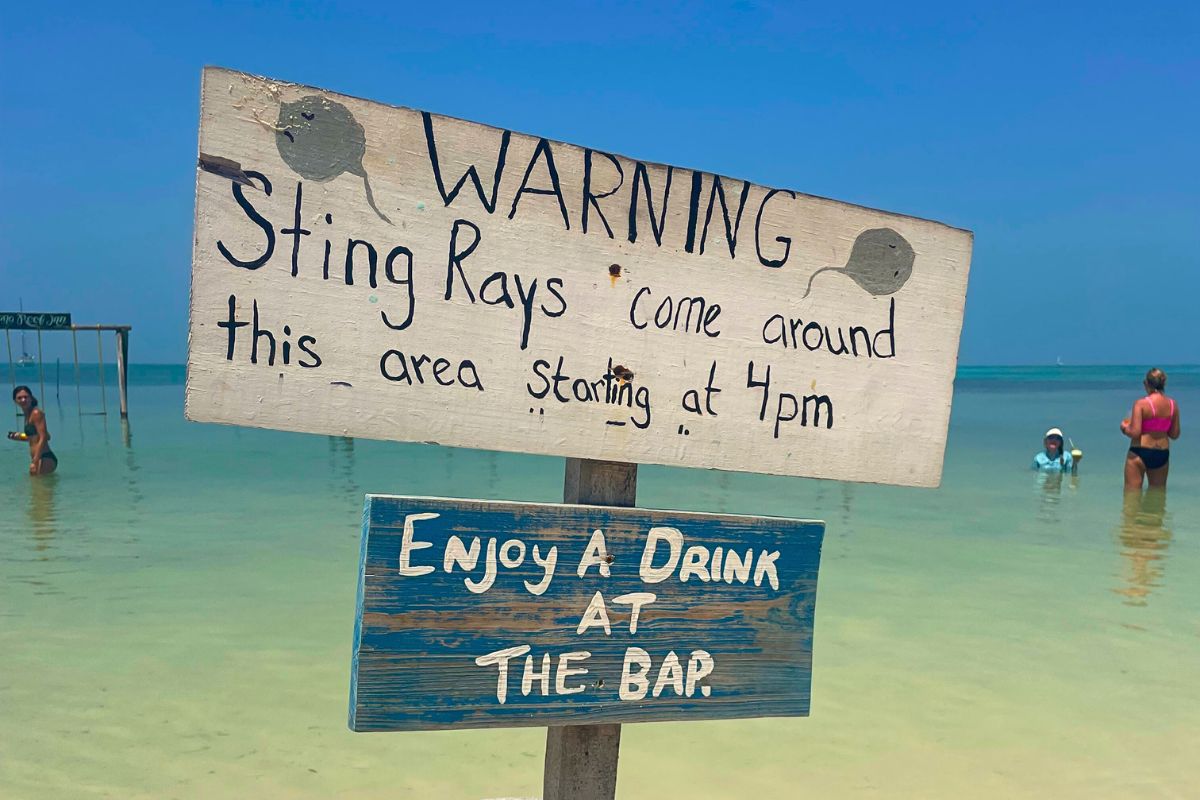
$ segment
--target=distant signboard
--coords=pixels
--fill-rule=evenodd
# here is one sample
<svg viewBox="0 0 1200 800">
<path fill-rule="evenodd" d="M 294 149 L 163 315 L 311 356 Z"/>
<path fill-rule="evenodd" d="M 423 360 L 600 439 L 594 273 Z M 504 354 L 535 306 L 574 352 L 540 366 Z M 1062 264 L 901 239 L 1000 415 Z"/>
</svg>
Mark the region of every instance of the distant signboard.
<svg viewBox="0 0 1200 800">
<path fill-rule="evenodd" d="M 15 330 L 70 330 L 72 325 L 70 313 L 30 312 L 17 311 L 19 312 L 0 312 L 0 329 Z"/>
<path fill-rule="evenodd" d="M 806 715 L 809 711 L 814 607 L 823 522 L 587 506 L 524 504 L 369 495 L 365 514 L 349 723 L 356 732 Z"/>
<path fill-rule="evenodd" d="M 924 486 L 940 481 L 972 242 L 971 233 L 938 223 L 608 152 L 216 68 L 204 71 L 199 145 L 186 408 L 190 419 L 309 432 L 600 459 Z"/>
</svg>

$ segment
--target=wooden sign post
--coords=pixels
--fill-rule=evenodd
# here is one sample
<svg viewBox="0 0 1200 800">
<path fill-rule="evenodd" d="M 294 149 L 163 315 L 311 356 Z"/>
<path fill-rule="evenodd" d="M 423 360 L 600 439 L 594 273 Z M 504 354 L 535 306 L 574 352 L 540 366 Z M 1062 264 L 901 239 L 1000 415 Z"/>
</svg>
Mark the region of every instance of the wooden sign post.
<svg viewBox="0 0 1200 800">
<path fill-rule="evenodd" d="M 940 482 L 972 243 L 969 231 L 697 170 L 671 166 L 218 68 L 205 68 L 202 88 L 186 405 L 188 419 L 304 432 L 566 456 L 565 500 L 554 527 L 535 532 L 511 509 L 487 508 L 533 541 L 578 552 L 593 534 L 578 526 L 608 506 L 634 506 L 637 464 L 646 463 L 930 487 Z M 548 706 L 462 696 L 481 668 L 455 655 L 442 665 L 462 681 L 431 684 L 450 707 L 440 718 L 396 700 L 406 680 L 425 680 L 417 662 L 403 660 L 404 637 L 388 637 L 389 626 L 432 632 L 430 642 L 458 641 L 470 627 L 456 618 L 373 608 L 389 594 L 442 585 L 460 562 L 484 559 L 447 548 L 430 574 L 410 575 L 411 562 L 377 565 L 371 548 L 396 545 L 395 533 L 366 526 L 352 724 L 356 729 L 389 730 L 493 724 L 547 724 L 546 796 L 612 797 L 620 723 L 640 719 L 806 713 L 820 522 L 709 517 L 700 529 L 725 543 L 709 549 L 706 574 L 690 549 L 689 576 L 655 603 L 704 628 L 687 610 L 724 585 L 736 624 L 758 624 L 762 585 L 725 584 L 730 561 L 715 567 L 715 550 L 774 536 L 782 560 L 792 551 L 787 597 L 801 598 L 761 624 L 784 631 L 769 669 L 745 654 L 717 658 L 709 696 L 621 700 L 570 692 Z M 603 511 L 626 552 L 645 545 L 650 530 L 700 524 L 680 512 Z M 566 594 L 532 600 L 521 614 L 548 614 L 546 630 L 563 632 L 580 599 Z M 622 664 L 590 649 L 589 670 L 621 684 Z M 610 568 L 614 580 L 645 581 L 623 559 Z M 782 674 L 795 678 L 767 702 L 755 702 Z M 644 640 L 671 619 L 648 612 Z M 732 657 L 745 681 L 723 684 Z M 435 518 L 410 530 L 441 535 Z M 370 499 L 371 513 L 404 500 Z M 737 685 L 742 699 L 734 702 L 719 688 Z M 438 515 L 468 513 L 439 505 Z M 672 664 L 664 686 L 677 685 Z"/>
<path fill-rule="evenodd" d="M 620 746 L 621 726 L 617 723 L 586 725 L 552 726 L 547 728 L 543 783 L 543 800 L 610 800 L 615 797 Z M 636 507 L 637 465 L 623 462 L 608 462 L 569 458 L 566 462 L 563 499 L 564 503 Z"/>
</svg>

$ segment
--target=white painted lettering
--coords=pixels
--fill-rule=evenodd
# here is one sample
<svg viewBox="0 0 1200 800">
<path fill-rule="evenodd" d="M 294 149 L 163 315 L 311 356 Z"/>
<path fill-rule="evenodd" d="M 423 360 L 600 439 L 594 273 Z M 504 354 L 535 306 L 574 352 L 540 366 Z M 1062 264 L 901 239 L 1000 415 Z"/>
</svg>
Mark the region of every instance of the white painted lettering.
<svg viewBox="0 0 1200 800">
<path fill-rule="evenodd" d="M 713 551 L 710 563 L 710 580 L 717 581 L 721 580 L 721 565 L 724 548 L 720 546 L 716 546 Z"/>
<path fill-rule="evenodd" d="M 610 623 L 602 593 L 598 590 L 594 595 L 585 611 L 577 628 L 577 635 L 581 634 L 592 627 L 602 626 L 606 635 L 611 635 Z"/>
<path fill-rule="evenodd" d="M 747 583 L 750 578 L 751 567 L 753 562 L 753 549 L 747 549 L 744 556 L 739 555 L 736 551 L 730 550 L 726 553 L 722 579 L 727 583 L 732 584 L 735 580 L 743 584 Z"/>
<path fill-rule="evenodd" d="M 552 656 L 548 652 L 542 656 L 542 668 L 540 672 L 533 670 L 534 658 L 531 654 L 526 656 L 521 689 L 523 695 L 528 696 L 532 688 L 533 680 L 541 682 L 541 696 L 547 696 L 550 690 L 549 685 L 552 661 Z"/>
<path fill-rule="evenodd" d="M 610 568 L 607 558 L 607 553 L 605 537 L 602 529 L 596 529 L 592 534 L 581 560 L 577 570 L 577 575 L 581 578 L 586 575 L 588 567 L 594 564 L 598 566 L 599 574 L 604 578 L 610 577 Z"/>
<path fill-rule="evenodd" d="M 571 651 L 560 655 L 556 675 L 555 691 L 557 695 L 568 695 L 583 692 L 586 685 L 581 685 L 570 687 L 566 687 L 566 680 L 572 676 L 587 674 L 588 670 L 584 668 L 569 668 L 570 661 L 584 661 L 591 657 L 590 651 Z"/>
<path fill-rule="evenodd" d="M 498 702 L 502 704 L 506 703 L 508 671 L 508 663 L 510 659 L 526 654 L 531 650 L 529 644 L 502 649 L 476 658 L 475 663 L 479 666 L 497 665 L 498 672 L 497 690 L 496 694 Z"/>
<path fill-rule="evenodd" d="M 656 594 L 647 592 L 636 592 L 629 593 L 613 598 L 612 603 L 623 605 L 627 604 L 631 606 L 631 610 L 629 630 L 630 634 L 636 634 L 638 625 L 639 617 L 642 606 L 652 603 L 656 600 Z"/>
<path fill-rule="evenodd" d="M 479 582 L 465 577 L 464 582 L 469 591 L 478 594 L 484 593 L 491 587 L 495 580 L 497 572 L 496 559 L 496 540 L 492 538 L 488 541 L 484 576 Z"/>
<path fill-rule="evenodd" d="M 673 573 L 681 555 L 683 535 L 677 528 L 664 527 L 653 527 L 649 530 L 640 565 L 640 577 L 644 583 L 659 583 L 667 579 Z M 670 554 L 667 562 L 662 567 L 653 567 L 655 552 L 660 541 L 665 541 L 670 549 Z"/>
<path fill-rule="evenodd" d="M 758 560 L 755 567 L 754 578 L 754 582 L 755 586 L 760 586 L 764 575 L 768 578 L 769 583 L 772 589 L 779 590 L 779 581 L 776 569 L 775 562 L 780 556 L 780 551 L 775 551 L 768 554 L 766 550 L 760 551 Z"/>
<path fill-rule="evenodd" d="M 433 547 L 432 542 L 414 541 L 414 522 L 438 518 L 440 513 L 422 512 L 423 513 L 407 514 L 403 525 L 402 540 L 399 556 L 398 570 L 400 575 L 408 577 L 424 575 L 434 571 L 434 566 L 411 566 L 411 560 L 412 551 Z"/>
<path fill-rule="evenodd" d="M 690 577 L 694 576 L 707 583 L 710 579 L 707 563 L 709 558 L 709 548 L 699 545 L 692 545 L 687 548 L 684 554 L 683 561 L 680 571 L 680 582 L 687 582 Z"/>
<path fill-rule="evenodd" d="M 443 569 L 447 573 L 451 573 L 456 565 L 464 571 L 474 570 L 477 564 L 480 552 L 480 542 L 478 537 L 473 537 L 471 545 L 469 549 L 465 547 L 461 539 L 456 535 L 452 535 L 448 541 L 444 553 Z"/>
<path fill-rule="evenodd" d="M 505 567 L 511 569 L 519 567 L 523 562 L 525 557 L 526 549 L 524 542 L 518 539 L 508 539 L 501 547 L 499 554 L 500 563 Z M 517 552 L 516 556 L 510 555 L 510 551 L 515 548 Z"/>
<path fill-rule="evenodd" d="M 538 544 L 534 544 L 531 553 L 532 560 L 543 569 L 543 577 L 538 583 L 533 584 L 528 581 L 523 581 L 527 591 L 536 596 L 542 595 L 549 587 L 555 571 L 558 552 L 557 546 L 552 546 L 544 561 L 541 557 Z"/>
<path fill-rule="evenodd" d="M 660 666 L 658 676 L 653 691 L 654 698 L 660 696 L 663 690 L 668 684 L 674 689 L 677 696 L 684 696 L 684 671 L 678 657 L 674 651 L 670 651 Z"/>
<path fill-rule="evenodd" d="M 712 656 L 705 650 L 700 649 L 692 651 L 688 662 L 685 694 L 688 698 L 693 696 L 698 681 L 712 673 L 715 664 Z M 706 684 L 700 687 L 701 696 L 709 697 L 711 693 L 711 687 Z"/>
<path fill-rule="evenodd" d="M 628 647 L 626 651 L 623 664 L 619 695 L 620 700 L 640 700 L 644 699 L 649 687 L 649 682 L 646 676 L 651 666 L 651 660 L 649 654 L 644 649 L 637 647 Z M 633 666 L 639 667 L 637 672 L 632 671 Z"/>
</svg>

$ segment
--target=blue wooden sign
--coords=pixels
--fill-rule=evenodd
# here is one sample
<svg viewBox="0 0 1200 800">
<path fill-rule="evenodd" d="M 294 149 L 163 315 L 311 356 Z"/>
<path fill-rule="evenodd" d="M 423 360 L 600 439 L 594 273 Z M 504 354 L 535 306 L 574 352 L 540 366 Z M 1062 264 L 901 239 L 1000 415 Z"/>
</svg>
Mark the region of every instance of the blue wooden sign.
<svg viewBox="0 0 1200 800">
<path fill-rule="evenodd" d="M 544 726 L 696 719 L 807 715 L 809 711 L 815 598 L 823 522 L 594 506 L 530 504 L 369 495 L 365 507 L 350 702 L 350 727 L 358 732 L 484 727 Z"/>
</svg>

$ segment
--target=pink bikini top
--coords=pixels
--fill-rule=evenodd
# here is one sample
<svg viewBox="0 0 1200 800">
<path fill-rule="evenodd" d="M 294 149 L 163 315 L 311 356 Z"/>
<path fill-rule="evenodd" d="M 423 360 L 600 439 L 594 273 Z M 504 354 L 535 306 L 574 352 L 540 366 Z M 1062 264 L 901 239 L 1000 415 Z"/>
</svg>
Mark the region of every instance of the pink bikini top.
<svg viewBox="0 0 1200 800">
<path fill-rule="evenodd" d="M 1147 417 L 1143 416 L 1142 423 L 1142 429 L 1143 433 L 1164 433 L 1168 432 L 1172 426 L 1175 408 L 1173 398 L 1170 402 L 1170 409 L 1169 414 L 1165 417 Z M 1151 408 L 1151 412 L 1154 413 L 1154 406 L 1150 395 L 1147 395 L 1146 399 Z"/>
</svg>

